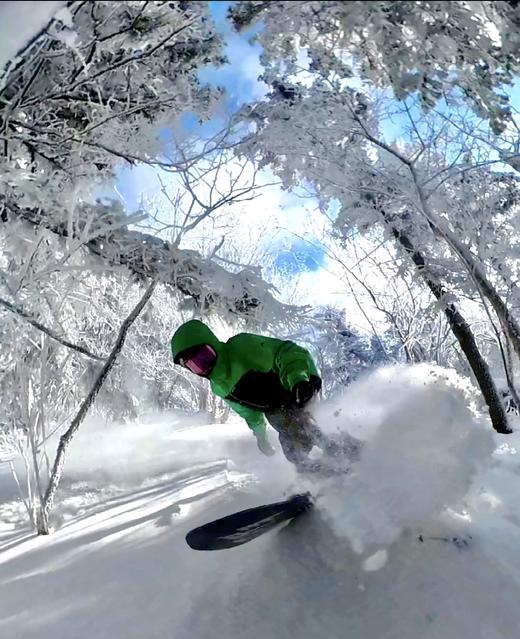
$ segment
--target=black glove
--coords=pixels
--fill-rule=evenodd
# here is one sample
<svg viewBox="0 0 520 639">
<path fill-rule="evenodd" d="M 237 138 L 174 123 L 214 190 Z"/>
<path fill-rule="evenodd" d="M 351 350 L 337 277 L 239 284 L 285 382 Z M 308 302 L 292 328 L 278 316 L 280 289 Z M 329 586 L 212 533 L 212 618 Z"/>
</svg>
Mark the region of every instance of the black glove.
<svg viewBox="0 0 520 639">
<path fill-rule="evenodd" d="M 314 381 L 318 378 L 312 378 L 308 381 L 301 381 L 296 384 L 291 391 L 294 403 L 298 407 L 303 407 L 313 396 L 320 388 L 321 384 L 320 380 Z"/>
</svg>

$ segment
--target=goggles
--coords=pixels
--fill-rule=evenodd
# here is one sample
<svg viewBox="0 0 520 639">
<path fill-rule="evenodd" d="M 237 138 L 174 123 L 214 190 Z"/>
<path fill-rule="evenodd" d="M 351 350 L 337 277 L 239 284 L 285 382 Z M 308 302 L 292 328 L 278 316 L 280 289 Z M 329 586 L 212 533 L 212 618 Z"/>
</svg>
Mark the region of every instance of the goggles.
<svg viewBox="0 0 520 639">
<path fill-rule="evenodd" d="M 205 376 L 209 374 L 215 366 L 217 358 L 217 355 L 214 349 L 210 346 L 206 344 L 202 344 L 192 348 L 179 356 L 178 360 L 180 364 L 195 374 L 201 376 Z"/>
</svg>

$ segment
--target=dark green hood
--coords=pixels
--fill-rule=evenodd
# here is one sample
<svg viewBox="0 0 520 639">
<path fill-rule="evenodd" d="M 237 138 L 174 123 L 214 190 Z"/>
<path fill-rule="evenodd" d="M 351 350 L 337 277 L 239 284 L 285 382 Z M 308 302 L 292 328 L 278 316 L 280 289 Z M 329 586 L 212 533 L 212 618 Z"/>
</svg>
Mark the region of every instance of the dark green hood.
<svg viewBox="0 0 520 639">
<path fill-rule="evenodd" d="M 218 356 L 221 349 L 222 344 L 214 334 L 209 327 L 199 320 L 190 320 L 179 327 L 172 337 L 171 344 L 173 358 L 175 363 L 177 363 L 179 355 L 184 351 L 192 347 L 203 344 L 207 344 L 214 348 Z"/>
</svg>

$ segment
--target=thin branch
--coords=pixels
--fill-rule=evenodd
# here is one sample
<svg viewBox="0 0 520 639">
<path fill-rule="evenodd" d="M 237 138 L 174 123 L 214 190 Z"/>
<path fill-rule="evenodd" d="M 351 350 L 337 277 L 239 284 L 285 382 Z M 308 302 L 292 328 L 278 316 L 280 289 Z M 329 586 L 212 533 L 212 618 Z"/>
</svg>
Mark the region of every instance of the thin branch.
<svg viewBox="0 0 520 639">
<path fill-rule="evenodd" d="M 68 91 L 74 90 L 83 85 L 91 82 L 109 72 L 133 62 L 140 62 L 150 57 L 160 48 L 175 36 L 193 25 L 199 18 L 195 17 L 160 40 L 157 44 L 147 51 L 129 56 L 102 69 L 87 78 L 77 81 L 67 88 Z M 42 99 L 42 96 L 37 96 L 23 104 L 23 108 L 35 105 Z M 48 100 L 56 98 L 62 94 L 64 89 L 44 97 Z"/>
<path fill-rule="evenodd" d="M 26 311 L 2 298 L 0 298 L 0 305 L 6 308 L 10 311 L 20 316 L 33 326 L 64 346 L 98 361 L 104 361 L 104 358 L 95 354 L 83 347 L 75 344 L 62 337 L 51 329 L 45 326 L 35 319 Z"/>
<path fill-rule="evenodd" d="M 49 534 L 48 517 L 53 505 L 56 492 L 60 481 L 65 459 L 65 455 L 69 445 L 80 426 L 114 365 L 119 354 L 124 344 L 128 331 L 139 315 L 151 297 L 157 285 L 157 280 L 153 280 L 133 310 L 123 322 L 120 328 L 119 333 L 113 348 L 90 391 L 80 407 L 68 430 L 61 436 L 47 489 L 45 493 L 43 506 L 38 524 L 38 534 Z"/>
</svg>

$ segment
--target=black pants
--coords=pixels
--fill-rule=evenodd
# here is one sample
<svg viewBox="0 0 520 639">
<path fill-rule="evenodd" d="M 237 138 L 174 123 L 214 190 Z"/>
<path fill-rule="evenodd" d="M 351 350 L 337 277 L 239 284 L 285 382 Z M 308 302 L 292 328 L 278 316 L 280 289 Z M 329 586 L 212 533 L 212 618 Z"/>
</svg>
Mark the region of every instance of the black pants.
<svg viewBox="0 0 520 639">
<path fill-rule="evenodd" d="M 298 466 L 305 460 L 314 445 L 321 447 L 325 446 L 326 441 L 315 420 L 305 407 L 300 408 L 295 406 L 283 406 L 279 408 L 265 413 L 266 418 L 272 427 L 278 432 L 280 444 L 286 458 L 292 463 Z"/>
</svg>

